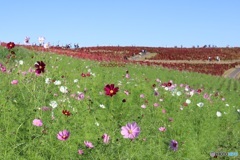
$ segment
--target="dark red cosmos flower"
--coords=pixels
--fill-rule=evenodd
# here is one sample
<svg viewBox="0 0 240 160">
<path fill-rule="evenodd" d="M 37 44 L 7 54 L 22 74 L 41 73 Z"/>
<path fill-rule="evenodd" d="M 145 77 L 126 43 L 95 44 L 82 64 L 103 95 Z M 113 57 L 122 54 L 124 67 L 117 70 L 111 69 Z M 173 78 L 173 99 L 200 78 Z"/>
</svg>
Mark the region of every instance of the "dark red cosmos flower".
<svg viewBox="0 0 240 160">
<path fill-rule="evenodd" d="M 86 77 L 86 74 L 82 73 L 81 75 L 82 77 Z"/>
<path fill-rule="evenodd" d="M 86 72 L 86 76 L 90 77 L 89 76 L 91 75 L 89 71 L 87 74 Z"/>
<path fill-rule="evenodd" d="M 8 45 L 6 47 L 9 49 L 11 49 L 15 47 L 15 43 L 14 42 L 10 42 L 6 44 Z"/>
<path fill-rule="evenodd" d="M 70 111 L 66 110 L 63 110 L 62 113 L 67 116 L 70 116 L 71 115 Z"/>
<path fill-rule="evenodd" d="M 202 89 L 198 89 L 197 92 L 199 95 L 202 91 Z"/>
<path fill-rule="evenodd" d="M 172 85 L 171 81 L 170 83 L 169 81 L 167 84 L 168 87 L 171 87 Z"/>
<path fill-rule="evenodd" d="M 36 68 L 35 72 L 36 74 L 40 74 L 42 71 L 44 74 L 45 70 L 45 63 L 42 61 L 37 61 L 37 63 L 35 63 L 35 68 Z"/>
<path fill-rule="evenodd" d="M 105 93 L 105 94 L 111 96 L 111 97 L 117 93 L 119 89 L 119 87 L 116 87 L 115 89 L 114 84 L 108 84 L 104 87 Z"/>
</svg>

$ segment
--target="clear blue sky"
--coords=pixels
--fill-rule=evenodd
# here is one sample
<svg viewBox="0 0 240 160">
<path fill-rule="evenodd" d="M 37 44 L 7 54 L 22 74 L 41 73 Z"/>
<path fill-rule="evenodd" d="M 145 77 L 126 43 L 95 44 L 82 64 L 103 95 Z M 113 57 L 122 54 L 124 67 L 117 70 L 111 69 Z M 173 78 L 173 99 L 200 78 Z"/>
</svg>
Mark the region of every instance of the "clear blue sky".
<svg viewBox="0 0 240 160">
<path fill-rule="evenodd" d="M 111 45 L 132 46 L 130 45 L 141 46 L 181 46 L 189 47 L 198 45 L 202 46 L 206 44 L 221 46 L 240 46 L 240 0 L 120 0 L 118 1 L 110 0 L 19 0 L 5 1 L 7 0 L 0 0 L 0 40 L 5 42 L 12 41 L 16 43 L 23 43 L 25 36 L 29 36 L 31 43 L 38 43 L 38 36 L 44 36 L 47 42 L 54 44 L 79 43 L 80 47 L 84 46 Z"/>
</svg>

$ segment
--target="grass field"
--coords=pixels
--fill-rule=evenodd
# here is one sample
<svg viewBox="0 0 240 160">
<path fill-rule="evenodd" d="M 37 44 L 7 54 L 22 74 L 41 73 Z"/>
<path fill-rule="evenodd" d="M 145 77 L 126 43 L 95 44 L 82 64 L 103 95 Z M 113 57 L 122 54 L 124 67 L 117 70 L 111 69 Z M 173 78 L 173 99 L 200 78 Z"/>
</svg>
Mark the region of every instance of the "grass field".
<svg viewBox="0 0 240 160">
<path fill-rule="evenodd" d="M 211 159 L 210 152 L 238 152 L 240 147 L 240 105 L 239 96 L 240 82 L 236 80 L 185 71 L 176 71 L 154 66 L 145 66 L 130 64 L 123 66 L 110 66 L 102 65 L 102 62 L 83 60 L 51 53 L 30 51 L 20 47 L 12 48 L 15 54 L 11 54 L 8 49 L 0 47 L 0 61 L 1 65 L 0 78 L 0 126 L 0 159 L 10 160 L 14 159 L 25 160 L 23 159 L 39 160 L 52 159 L 56 160 L 97 159 L 118 159 L 125 160 L 136 159 L 143 160 L 150 159 L 155 160 L 159 159 L 168 160 L 200 160 Z M 137 126 L 130 128 L 127 133 L 122 131 L 127 124 L 135 122 Z M 118 90 L 104 89 L 108 84 L 113 84 Z M 46 66 L 41 65 L 34 66 L 37 61 L 42 61 Z M 224 160 L 231 157 L 219 157 Z M 171 140 L 175 140 L 175 144 L 171 144 Z M 40 73 L 36 75 L 36 68 Z M 238 156 L 231 159 L 239 159 Z M 111 94 L 117 91 L 115 95 Z M 92 143 L 83 143 L 88 141 Z"/>
</svg>

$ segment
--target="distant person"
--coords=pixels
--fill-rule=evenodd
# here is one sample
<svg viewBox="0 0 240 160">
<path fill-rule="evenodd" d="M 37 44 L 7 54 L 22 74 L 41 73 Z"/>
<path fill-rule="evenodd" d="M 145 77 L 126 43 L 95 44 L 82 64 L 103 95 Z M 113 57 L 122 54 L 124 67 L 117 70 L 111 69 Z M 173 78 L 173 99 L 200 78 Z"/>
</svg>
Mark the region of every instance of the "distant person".
<svg viewBox="0 0 240 160">
<path fill-rule="evenodd" d="M 220 57 L 218 55 L 216 58 L 216 61 L 220 62 Z"/>
<path fill-rule="evenodd" d="M 208 61 L 211 61 L 212 60 L 210 56 L 208 57 Z"/>
</svg>

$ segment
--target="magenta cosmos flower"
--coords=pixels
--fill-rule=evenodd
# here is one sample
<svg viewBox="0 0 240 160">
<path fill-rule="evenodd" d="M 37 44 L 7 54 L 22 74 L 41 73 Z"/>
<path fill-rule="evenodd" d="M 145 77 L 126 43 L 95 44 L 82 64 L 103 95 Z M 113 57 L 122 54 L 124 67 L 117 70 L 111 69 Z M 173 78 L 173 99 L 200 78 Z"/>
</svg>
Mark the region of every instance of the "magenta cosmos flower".
<svg viewBox="0 0 240 160">
<path fill-rule="evenodd" d="M 42 120 L 38 119 L 34 119 L 32 123 L 33 123 L 34 127 L 35 126 L 41 127 L 43 125 Z"/>
<path fill-rule="evenodd" d="M 114 84 L 108 84 L 104 87 L 105 93 L 105 94 L 111 96 L 111 97 L 117 93 L 119 89 L 119 87 L 114 87 Z"/>
<path fill-rule="evenodd" d="M 68 139 L 70 135 L 70 132 L 66 130 L 62 130 L 64 131 L 60 131 L 57 135 L 57 138 L 60 140 L 64 141 Z"/>
<path fill-rule="evenodd" d="M 129 123 L 125 126 L 121 127 L 121 134 L 122 134 L 124 138 L 134 139 L 135 138 L 139 135 L 140 131 L 140 127 L 138 126 L 136 122 L 131 123 L 133 124 Z"/>
<path fill-rule="evenodd" d="M 88 148 L 94 148 L 93 144 L 91 142 L 85 141 L 84 142 L 85 146 Z"/>
<path fill-rule="evenodd" d="M 178 147 L 178 142 L 175 140 L 171 140 L 170 144 L 170 148 L 175 151 L 177 151 Z"/>
<path fill-rule="evenodd" d="M 103 141 L 106 145 L 108 142 L 109 144 L 110 136 L 105 133 L 102 137 Z"/>
<path fill-rule="evenodd" d="M 37 61 L 35 64 L 35 68 L 36 68 L 35 72 L 36 74 L 40 74 L 45 72 L 45 63 L 42 61 Z"/>
</svg>

